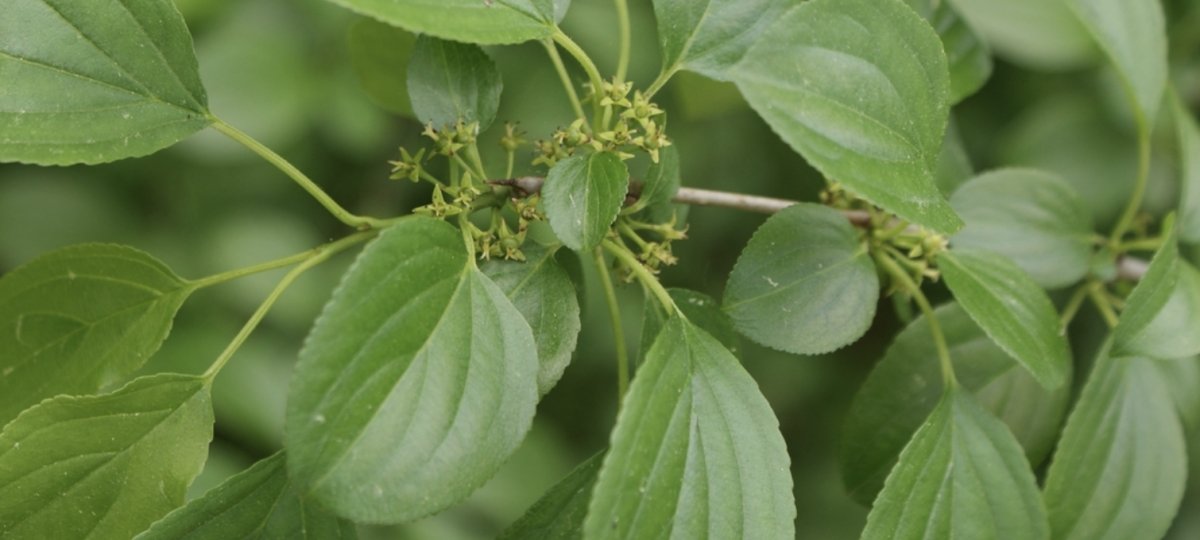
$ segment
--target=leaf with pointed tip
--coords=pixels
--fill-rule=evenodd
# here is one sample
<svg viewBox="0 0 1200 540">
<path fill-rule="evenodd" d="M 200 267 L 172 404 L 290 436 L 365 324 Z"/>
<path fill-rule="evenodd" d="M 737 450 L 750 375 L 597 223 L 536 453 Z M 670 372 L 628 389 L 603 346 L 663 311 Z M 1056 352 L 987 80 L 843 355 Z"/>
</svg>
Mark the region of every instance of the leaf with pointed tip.
<svg viewBox="0 0 1200 540">
<path fill-rule="evenodd" d="M 91 164 L 150 154 L 171 145 L 208 125 L 207 97 L 200 80 L 190 34 L 174 3 L 167 0 L 115 0 L 80 2 L 65 0 L 15 0 L 5 3 L 5 16 L 0 18 L 0 73 L 4 74 L 4 91 L 0 93 L 0 162 L 21 162 L 45 165 Z"/>
<path fill-rule="evenodd" d="M 600 453 L 593 456 L 581 464 L 548 491 L 517 521 L 500 535 L 499 540 L 576 540 L 583 536 L 583 526 L 592 492 L 604 455 Z"/>
<path fill-rule="evenodd" d="M 1172 92 L 1173 115 L 1179 145 L 1181 180 L 1181 192 L 1179 206 L 1179 235 L 1182 241 L 1192 243 L 1200 243 L 1200 126 L 1188 108 L 1176 94 Z"/>
<path fill-rule="evenodd" d="M 486 130 L 495 119 L 502 91 L 501 75 L 493 60 L 477 45 L 449 41 L 427 36 L 421 36 L 416 39 L 407 71 L 407 89 L 415 115 L 422 123 L 431 124 L 436 128 L 454 125 L 458 120 L 465 123 L 478 122 L 480 131 Z"/>
<path fill-rule="evenodd" d="M 798 4 L 773 23 L 730 74 L 749 102 L 777 133 L 828 178 L 840 182 L 856 194 L 909 221 L 943 233 L 953 233 L 963 224 L 937 189 L 934 178 L 949 112 L 950 79 L 941 41 L 928 23 L 899 0 L 812 0 Z"/>
<path fill-rule="evenodd" d="M 800 203 L 787 208 L 769 218 L 749 241 L 730 275 L 724 298 L 724 308 L 740 332 L 761 344 L 795 354 L 818 354 L 830 352 L 853 342 L 863 335 L 873 320 L 879 295 L 879 281 L 873 262 L 853 226 L 836 210 L 818 204 Z"/>
<path fill-rule="evenodd" d="M 788 455 L 773 412 L 752 378 L 717 340 L 678 315 L 669 320 L 647 356 L 626 396 L 612 435 L 611 448 L 599 473 L 584 527 L 585 539 L 666 537 L 685 538 L 794 538 L 794 505 Z"/>
<path fill-rule="evenodd" d="M 303 497 L 310 497 L 340 516 L 360 522 L 397 523 L 435 513 L 463 499 L 490 478 L 519 445 L 531 423 L 537 403 L 538 356 L 530 326 L 499 287 L 472 264 L 459 231 L 445 222 L 425 217 L 409 217 L 386 230 L 363 251 L 320 316 L 306 342 L 289 389 L 285 445 L 288 450 L 289 475 Z"/>
<path fill-rule="evenodd" d="M 870 513 L 862 536 L 863 540 L 947 538 L 1048 540 L 1050 536 L 1046 513 L 1034 476 L 1017 442 L 1006 426 L 982 407 L 963 388 L 950 388 L 928 419 L 905 448 Z"/>
<path fill-rule="evenodd" d="M 60 249 L 43 255 L 0 278 L 0 426 L 15 417 L 22 410 L 52 396 L 92 394 L 108 386 L 122 382 L 149 359 L 169 333 L 174 315 L 195 287 L 174 274 L 167 266 L 148 254 L 129 247 L 107 244 L 83 244 Z"/>
<path fill-rule="evenodd" d="M 623 205 L 629 186 L 629 175 L 626 166 L 617 155 L 610 152 L 597 152 L 585 155 L 578 155 L 561 160 L 550 169 L 542 190 L 544 209 L 552 229 L 565 246 L 576 251 L 588 251 L 599 245 L 616 219 Z"/>
<path fill-rule="evenodd" d="M 303 500 L 293 489 L 287 478 L 285 457 L 283 453 L 276 453 L 229 479 L 186 505 L 173 511 L 146 531 L 137 536 L 135 540 L 222 540 L 233 538 L 248 540 L 270 539 L 321 540 L 351 540 L 357 537 L 353 524 L 342 520 Z"/>
<path fill-rule="evenodd" d="M 1200 319 L 1200 272 L 1180 258 L 1173 218 L 1168 218 L 1164 225 L 1163 244 L 1152 260 L 1147 272 L 1127 299 L 1125 308 L 1113 335 L 1113 354 L 1123 356 L 1142 356 L 1167 359 L 1200 355 L 1200 332 L 1195 331 L 1196 321 Z"/>
<path fill-rule="evenodd" d="M 705 331 L 722 343 L 730 352 L 736 355 L 740 347 L 740 339 L 728 315 L 721 310 L 720 305 L 716 300 L 705 294 L 681 288 L 669 288 L 668 293 L 679 309 L 689 321 Z M 640 341 L 640 351 L 644 357 L 657 338 L 667 320 L 668 315 L 658 299 L 653 295 L 647 295 Z"/>
<path fill-rule="evenodd" d="M 414 116 L 407 86 L 407 71 L 416 36 L 399 28 L 368 18 L 362 18 L 351 25 L 348 36 L 348 52 L 352 66 L 364 91 L 373 102 L 390 112 L 409 117 Z"/>
<path fill-rule="evenodd" d="M 137 379 L 111 394 L 81 397 L 59 396 L 27 410 L 0 432 L 0 538 L 130 538 L 183 503 L 187 488 L 203 467 L 212 435 L 213 416 L 208 383 L 200 377 L 164 374 Z"/>
<path fill-rule="evenodd" d="M 523 248 L 527 260 L 523 262 L 492 260 L 483 264 L 480 269 L 507 295 L 532 329 L 538 352 L 540 367 L 537 380 L 540 396 L 549 392 L 557 382 L 570 362 L 581 329 L 580 310 L 574 284 L 567 273 L 556 260 L 557 248 L 548 248 L 529 243 Z"/>
<path fill-rule="evenodd" d="M 409 31 L 461 42 L 483 44 L 510 44 L 550 37 L 556 31 L 556 23 L 569 3 L 556 0 L 329 0 L 334 3 Z"/>
<path fill-rule="evenodd" d="M 727 71 L 740 60 L 789 2 L 778 0 L 654 0 L 653 4 L 662 54 L 662 73 L 672 73 L 680 69 L 687 69 L 718 80 L 728 80 Z"/>
<path fill-rule="evenodd" d="M 1109 59 L 1124 83 L 1141 129 L 1147 132 L 1153 124 L 1167 84 L 1168 61 L 1166 28 L 1160 0 L 1064 0 Z"/>
<path fill-rule="evenodd" d="M 929 22 L 935 29 L 941 38 L 947 57 L 950 76 L 951 102 L 956 103 L 978 91 L 990 76 L 993 68 L 990 50 L 987 45 L 959 15 L 947 0 L 906 0 L 909 6 Z"/>
<path fill-rule="evenodd" d="M 1054 306 L 1043 290 L 1020 269 L 1004 257 L 987 252 L 952 250 L 939 254 L 937 263 L 950 290 L 965 310 L 994 341 L 1027 369 L 1046 389 L 1054 389 L 1065 383 L 1071 358 L 1065 337 L 1059 330 L 1060 323 Z"/>
<path fill-rule="evenodd" d="M 874 500 L 904 447 L 940 401 L 943 389 L 935 345 L 930 339 L 928 320 L 922 315 L 900 333 L 860 388 L 845 420 L 840 454 L 843 481 L 850 495 L 859 502 L 868 505 Z M 1070 384 L 1048 392 L 1024 369 L 994 343 L 958 305 L 951 303 L 935 310 L 949 349 L 957 378 L 964 388 L 972 392 L 981 405 L 1006 424 L 1023 448 L 1030 464 L 1036 467 L 1048 456 L 1054 445 L 1069 404 Z"/>
<path fill-rule="evenodd" d="M 1134 357 L 1117 358 L 1101 353 L 1067 422 L 1047 476 L 1044 494 L 1055 539 L 1072 540 L 1121 540 L 1135 538 L 1162 538 L 1174 518 L 1184 491 L 1187 464 L 1183 432 L 1168 388 L 1164 385 L 1153 360 Z"/>
</svg>

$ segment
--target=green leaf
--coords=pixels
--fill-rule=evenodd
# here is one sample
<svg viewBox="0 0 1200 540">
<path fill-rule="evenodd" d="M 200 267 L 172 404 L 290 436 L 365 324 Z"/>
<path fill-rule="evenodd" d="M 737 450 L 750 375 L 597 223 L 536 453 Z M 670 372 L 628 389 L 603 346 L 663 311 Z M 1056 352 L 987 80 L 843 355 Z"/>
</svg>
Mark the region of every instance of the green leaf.
<svg viewBox="0 0 1200 540">
<path fill-rule="evenodd" d="M 863 335 L 873 320 L 879 295 L 879 281 L 873 262 L 853 226 L 837 211 L 821 205 L 802 203 L 787 208 L 768 219 L 752 237 L 731 272 L 724 299 L 724 308 L 740 332 L 761 344 L 795 354 L 818 354 L 830 352 L 853 342 Z"/>
<path fill-rule="evenodd" d="M 978 91 L 989 78 L 993 68 L 990 50 L 987 45 L 959 15 L 947 0 L 906 0 L 907 4 L 930 23 L 940 36 L 947 56 L 950 78 L 951 102 L 956 103 Z"/>
<path fill-rule="evenodd" d="M 152 256 L 132 248 L 106 244 L 82 244 L 49 252 L 0 278 L 0 425 L 8 422 L 22 410 L 45 399 L 62 394 L 75 395 L 90 394 L 124 381 L 150 358 L 169 333 L 175 313 L 195 288 Z"/>
<path fill-rule="evenodd" d="M 1154 364 L 1160 373 L 1164 384 L 1168 387 L 1176 409 L 1185 428 L 1185 432 L 1190 433 L 1200 426 L 1200 358 L 1195 357 L 1176 359 L 1155 359 Z"/>
<path fill-rule="evenodd" d="M 1016 440 L 1006 427 L 976 402 L 965 389 L 951 388 L 903 451 L 896 467 L 891 473 L 870 514 L 862 538 L 866 540 L 944 538 L 1049 540 L 1046 512 L 1034 476 Z"/>
<path fill-rule="evenodd" d="M 202 378 L 183 375 L 165 374 L 137 379 L 112 394 L 82 397 L 60 396 L 28 409 L 0 432 L 0 538 L 69 538 L 128 539 L 183 503 L 187 487 L 203 467 L 212 435 L 213 418 L 208 385 Z"/>
<path fill-rule="evenodd" d="M 904 447 L 940 401 L 943 393 L 939 363 L 927 320 L 922 316 L 903 330 L 860 388 L 846 418 L 840 454 L 843 480 L 849 493 L 855 500 L 868 505 L 874 500 Z M 977 398 L 981 405 L 1006 424 L 1023 448 L 1030 464 L 1036 467 L 1048 456 L 1055 442 L 1069 403 L 1070 384 L 1051 391 L 1045 390 L 1005 352 L 996 346 L 959 305 L 953 303 L 937 308 L 935 312 L 946 339 L 958 381 Z"/>
<path fill-rule="evenodd" d="M 1019 268 L 1006 258 L 988 252 L 955 250 L 940 253 L 937 263 L 951 292 L 966 311 L 997 344 L 1025 367 L 1046 389 L 1054 389 L 1065 383 L 1071 359 L 1065 338 L 1061 332 L 1057 312 L 1045 292 Z"/>
<path fill-rule="evenodd" d="M 481 269 L 508 297 L 532 329 L 537 348 L 540 367 L 537 378 L 539 394 L 544 395 L 553 388 L 570 362 L 581 327 L 580 310 L 574 283 L 555 257 L 558 249 L 546 248 L 529 243 L 523 248 L 527 258 L 525 262 L 492 260 L 482 265 Z"/>
<path fill-rule="evenodd" d="M 1195 118 L 1178 96 L 1173 94 L 1173 112 L 1179 146 L 1181 178 L 1180 182 L 1182 187 L 1179 205 L 1179 236 L 1183 241 L 1191 243 L 1200 243 L 1200 127 Z"/>
<path fill-rule="evenodd" d="M 998 55 L 1023 66 L 1037 69 L 1061 71 L 1089 66 L 1095 60 L 1096 50 L 1091 38 L 1063 0 L 1006 0 L 1000 3 L 993 0 L 949 0 L 958 13 L 988 42 Z"/>
<path fill-rule="evenodd" d="M 510 44 L 549 37 L 556 31 L 557 13 L 566 11 L 567 3 L 551 0 L 329 0 L 347 8 L 409 31 L 461 42 L 484 44 Z"/>
<path fill-rule="evenodd" d="M 934 177 L 948 119 L 950 80 L 941 41 L 927 22 L 898 0 L 811 0 L 791 9 L 769 28 L 731 74 L 748 101 L 779 135 L 829 179 L 843 183 L 848 189 L 907 220 L 943 233 L 954 233 L 962 224 L 936 187 Z"/>
<path fill-rule="evenodd" d="M 583 536 L 583 527 L 591 495 L 604 455 L 600 453 L 593 456 L 580 465 L 543 495 L 521 518 L 500 535 L 499 540 L 576 540 Z"/>
<path fill-rule="evenodd" d="M 640 369 L 624 401 L 612 437 L 611 448 L 600 471 L 584 527 L 584 538 L 793 538 L 795 510 L 788 455 L 773 412 L 752 378 L 717 340 L 678 315 L 669 320 Z"/>
<path fill-rule="evenodd" d="M 1146 132 L 1154 122 L 1166 87 L 1168 66 L 1167 39 L 1163 12 L 1160 0 L 1062 0 L 1071 8 L 1116 69 L 1128 92 L 1140 127 Z"/>
<path fill-rule="evenodd" d="M 352 24 L 348 36 L 348 51 L 353 68 L 366 94 L 374 103 L 391 112 L 405 116 L 414 116 L 407 86 L 407 72 L 416 37 L 408 32 L 372 19 L 363 18 Z"/>
<path fill-rule="evenodd" d="M 669 288 L 668 293 L 679 309 L 689 321 L 715 338 L 732 353 L 736 354 L 740 346 L 740 339 L 727 314 L 722 311 L 718 302 L 708 295 L 687 289 Z M 649 351 L 668 319 L 668 315 L 658 299 L 652 295 L 647 295 L 640 341 L 640 350 L 643 355 Z"/>
<path fill-rule="evenodd" d="M 681 186 L 681 178 L 679 156 L 675 146 L 670 146 L 660 150 L 660 158 L 658 162 L 652 164 L 647 170 L 638 200 L 635 204 L 640 208 L 649 209 L 653 212 L 661 208 L 673 206 L 672 200 Z M 669 211 L 665 212 L 669 215 Z"/>
<path fill-rule="evenodd" d="M 412 216 L 386 230 L 362 252 L 317 321 L 303 349 L 289 391 L 285 442 L 290 475 L 303 497 L 311 497 L 336 514 L 359 522 L 392 523 L 407 521 L 445 509 L 470 494 L 492 476 L 519 445 L 531 423 L 537 401 L 538 354 L 530 327 L 501 289 L 473 265 L 459 231 L 442 221 Z"/>
<path fill-rule="evenodd" d="M 968 155 L 954 116 L 951 116 L 944 139 L 938 162 L 936 177 L 937 185 L 943 194 L 950 195 L 974 175 L 974 168 Z"/>
<path fill-rule="evenodd" d="M 672 73 L 680 69 L 687 69 L 718 80 L 728 80 L 727 71 L 745 56 L 747 50 L 758 40 L 767 26 L 775 20 L 788 3 L 777 0 L 654 0 L 653 4 L 662 54 L 662 73 Z"/>
<path fill-rule="evenodd" d="M 1038 285 L 1049 289 L 1060 288 L 1076 283 L 1087 274 L 1091 262 L 1093 228 L 1091 216 L 1081 198 L 1070 185 L 1056 175 L 1032 169 L 1001 169 L 979 175 L 958 189 L 951 198 L 951 203 L 967 225 L 951 239 L 955 248 L 986 250 L 1007 257 L 1030 276 Z"/>
<path fill-rule="evenodd" d="M 434 127 L 452 126 L 460 120 L 465 123 L 479 122 L 480 131 L 486 130 L 495 119 L 502 90 L 501 75 L 493 60 L 477 45 L 448 41 L 428 36 L 421 36 L 416 39 L 407 72 L 407 87 L 414 113 L 422 123 L 432 123 Z"/>
<path fill-rule="evenodd" d="M 1148 270 L 1128 298 L 1119 323 L 1113 333 L 1113 354 L 1121 356 L 1142 356 L 1167 359 L 1200 355 L 1200 332 L 1196 331 L 1196 321 L 1200 320 L 1200 273 L 1180 257 L 1173 220 L 1169 218 L 1164 224 L 1164 243 L 1152 260 Z"/>
<path fill-rule="evenodd" d="M 1138 538 L 1162 538 L 1173 520 L 1183 494 L 1187 467 L 1183 433 L 1171 396 L 1152 360 L 1133 357 L 1117 358 L 1101 353 L 1068 421 L 1048 472 L 1044 494 L 1055 539 L 1119 540 Z"/>
<path fill-rule="evenodd" d="M 549 172 L 542 191 L 544 209 L 554 232 L 567 248 L 579 251 L 587 251 L 593 249 L 603 240 L 622 208 L 629 185 L 629 175 L 625 164 L 612 152 L 597 152 L 589 154 L 573 156 L 558 162 Z"/>
<path fill-rule="evenodd" d="M 287 476 L 285 455 L 281 452 L 259 462 L 155 523 L 149 530 L 137 536 L 137 540 L 205 539 L 220 540 L 235 538 L 248 540 L 265 539 L 295 539 L 299 540 L 352 539 L 358 537 L 352 523 L 344 521 L 305 501 L 293 490 Z"/>
<path fill-rule="evenodd" d="M 4 74 L 4 91 L 0 93 L 0 162 L 22 162 L 44 165 L 93 164 L 149 154 L 171 145 L 208 125 L 207 98 L 200 80 L 190 34 L 173 2 L 166 0 L 79 2 L 64 0 L 15 0 L 5 3 L 5 17 L 0 18 L 0 73 Z"/>
</svg>

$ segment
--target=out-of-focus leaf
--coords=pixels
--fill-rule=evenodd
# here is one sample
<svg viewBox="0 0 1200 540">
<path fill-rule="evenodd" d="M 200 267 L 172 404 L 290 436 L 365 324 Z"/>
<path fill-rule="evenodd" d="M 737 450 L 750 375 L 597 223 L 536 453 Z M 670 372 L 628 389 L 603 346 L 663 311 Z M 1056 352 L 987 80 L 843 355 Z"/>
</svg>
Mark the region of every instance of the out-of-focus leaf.
<svg viewBox="0 0 1200 540">
<path fill-rule="evenodd" d="M 1113 337 L 1113 354 L 1123 356 L 1144 356 L 1152 358 L 1181 358 L 1200 354 L 1200 332 L 1195 331 L 1200 315 L 1200 272 L 1180 258 L 1173 219 L 1169 218 L 1164 224 L 1163 245 L 1155 255 L 1146 273 L 1128 298 L 1127 303 Z"/>
<path fill-rule="evenodd" d="M 955 117 L 951 116 L 944 139 L 938 162 L 936 173 L 936 184 L 944 195 L 949 196 L 974 175 L 974 167 L 966 150 Z"/>
<path fill-rule="evenodd" d="M 391 112 L 406 116 L 413 116 L 407 84 L 407 70 L 416 38 L 413 34 L 376 20 L 364 18 L 355 23 L 350 29 L 348 37 L 350 59 L 359 80 L 368 97 L 376 104 Z"/>
<path fill-rule="evenodd" d="M 788 3 L 782 0 L 654 0 L 653 3 L 662 55 L 662 73 L 670 73 L 680 69 L 686 69 L 720 80 L 727 80 L 726 72 L 744 56 L 746 52 L 761 36 L 766 27 L 775 20 Z"/>
<path fill-rule="evenodd" d="M 905 0 L 909 5 L 935 28 L 941 38 L 948 60 L 951 88 L 951 102 L 956 103 L 978 91 L 991 75 L 992 69 L 991 53 L 987 45 L 956 12 L 948 0 Z"/>
<path fill-rule="evenodd" d="M 978 31 L 999 55 L 1023 66 L 1047 70 L 1063 70 L 1077 68 L 1091 64 L 1098 56 L 1089 34 L 1062 0 L 1006 0 L 1002 3 L 991 0 L 948 0 L 973 28 Z"/>
<path fill-rule="evenodd" d="M 486 130 L 495 118 L 502 90 L 501 75 L 494 62 L 479 46 L 440 39 L 428 36 L 421 36 L 416 39 L 407 72 L 407 87 L 413 110 L 420 121 L 441 129 L 460 120 L 465 123 L 478 122 L 480 131 Z"/>
<path fill-rule="evenodd" d="M 577 540 L 583 536 L 583 527 L 592 492 L 603 458 L 602 452 L 590 458 L 581 464 L 547 492 L 516 522 L 500 535 L 499 540 Z"/>
<path fill-rule="evenodd" d="M 1179 146 L 1181 193 L 1179 201 L 1179 235 L 1182 241 L 1192 243 L 1200 243 L 1200 127 L 1192 114 L 1176 94 L 1172 96 L 1173 112 Z"/>
<path fill-rule="evenodd" d="M 549 172 L 542 190 L 544 208 L 552 229 L 565 246 L 576 251 L 588 251 L 600 244 L 619 214 L 629 188 L 629 173 L 623 161 L 612 152 L 598 152 L 570 157 L 558 162 Z"/>
</svg>

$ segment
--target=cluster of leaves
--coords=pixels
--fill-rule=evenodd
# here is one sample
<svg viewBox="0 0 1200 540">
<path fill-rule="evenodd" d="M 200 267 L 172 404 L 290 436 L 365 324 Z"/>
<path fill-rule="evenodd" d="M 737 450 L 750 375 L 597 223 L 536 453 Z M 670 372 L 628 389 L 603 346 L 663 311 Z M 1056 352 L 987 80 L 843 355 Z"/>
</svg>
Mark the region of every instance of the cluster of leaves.
<svg viewBox="0 0 1200 540">
<path fill-rule="evenodd" d="M 505 533 L 505 538 L 793 537 L 796 511 L 786 446 L 773 411 L 731 350 L 738 334 L 791 354 L 821 354 L 852 344 L 869 330 L 881 295 L 891 295 L 908 323 L 859 392 L 846 424 L 843 477 L 854 498 L 873 505 L 863 538 L 1149 538 L 1162 536 L 1181 500 L 1186 463 L 1181 423 L 1160 363 L 1200 354 L 1200 273 L 1180 256 L 1178 242 L 1200 240 L 1200 128 L 1168 86 L 1162 10 L 1155 0 L 1063 0 L 1123 80 L 1140 136 L 1142 163 L 1136 194 L 1112 231 L 1101 237 L 1073 188 L 1049 172 L 1009 168 L 976 176 L 947 197 L 937 183 L 947 155 L 950 106 L 982 87 L 991 70 L 989 48 L 957 11 L 972 13 L 974 1 L 898 0 L 654 0 L 664 66 L 657 80 L 638 92 L 625 78 L 628 30 L 616 76 L 603 80 L 584 51 L 557 27 L 568 1 L 335 0 L 345 6 L 420 35 L 408 66 L 406 92 L 433 145 L 393 161 L 393 177 L 433 183 L 433 201 L 412 216 L 380 219 L 350 214 L 289 163 L 210 113 L 185 23 L 169 0 L 81 3 L 62 0 L 16 0 L 0 23 L 0 67 L 13 81 L 0 96 L 0 160 L 45 165 L 96 163 L 152 153 L 210 125 L 274 163 L 358 233 L 294 256 L 195 280 L 183 279 L 147 253 L 123 246 L 89 244 L 48 252 L 0 280 L 0 538 L 355 537 L 353 523 L 402 523 L 452 507 L 489 480 L 524 440 L 538 404 L 568 367 L 581 323 L 572 251 L 594 259 L 609 291 L 608 265 L 641 284 L 649 297 L 639 361 L 606 450 L 580 465 Z M 681 238 L 671 201 L 679 185 L 679 159 L 653 95 L 682 69 L 734 84 L 779 136 L 832 181 L 823 204 L 798 203 L 769 218 L 743 250 L 720 303 L 696 292 L 663 288 L 654 273 L 676 261 L 669 244 Z M 306 269 L 369 240 L 313 326 L 288 389 L 285 449 L 184 506 L 184 492 L 204 463 L 213 425 L 212 381 L 284 290 Z M 533 41 L 544 43 L 578 118 L 535 147 L 534 164 L 548 167 L 536 193 L 511 174 L 523 138 L 511 124 L 499 139 L 509 158 L 504 176 L 492 177 L 477 144 L 494 122 L 502 89 L 500 72 L 481 46 Z M 192 292 L 249 274 L 294 266 L 204 374 L 132 377 L 165 339 L 175 313 Z M 1133 227 L 1147 175 L 1151 133 L 1164 101 L 1177 133 L 1185 190 L 1178 219 L 1165 218 L 1155 236 Z M 1071 408 L 1073 367 L 1065 329 L 1087 299 L 1105 315 L 1113 330 Z M 1156 251 L 1139 284 L 1121 282 L 1120 264 L 1132 251 Z M 589 81 L 582 102 L 558 55 L 561 47 L 582 65 Z M 942 281 L 956 301 L 934 308 L 921 285 Z M 649 161 L 636 191 L 629 169 L 640 153 Z M 1060 313 L 1045 290 L 1073 288 Z M 1055 449 L 1041 487 L 1034 474 Z M 432 172 L 431 157 L 445 157 L 446 174 Z"/>
</svg>

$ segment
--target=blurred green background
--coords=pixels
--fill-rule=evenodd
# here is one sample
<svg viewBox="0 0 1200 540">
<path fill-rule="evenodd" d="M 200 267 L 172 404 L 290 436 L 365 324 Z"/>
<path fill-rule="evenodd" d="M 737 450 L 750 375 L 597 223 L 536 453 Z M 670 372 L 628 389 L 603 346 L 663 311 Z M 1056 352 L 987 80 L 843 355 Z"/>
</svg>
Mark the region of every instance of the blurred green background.
<svg viewBox="0 0 1200 540">
<path fill-rule="evenodd" d="M 363 85 L 385 89 L 404 79 L 404 47 L 375 50 L 371 58 L 351 57 L 351 34 L 371 45 L 387 30 L 322 0 L 176 0 L 191 28 L 213 112 L 289 158 L 352 211 L 384 217 L 400 214 L 427 200 L 427 188 L 386 179 L 398 145 L 420 145 L 420 125 L 371 99 Z M 211 129 L 157 155 L 95 167 L 44 168 L 0 164 L 0 273 L 45 251 L 78 242 L 117 242 L 132 245 L 163 259 L 183 277 L 195 278 L 297 252 L 345 234 L 345 230 L 281 173 Z M 988 86 L 955 108 L 958 131 L 976 171 L 1014 164 L 1041 167 L 1060 173 L 1082 192 L 1103 231 L 1126 201 L 1136 170 L 1133 131 L 1118 84 L 1089 48 L 1064 43 L 1062 34 L 1013 36 L 989 31 L 1000 56 Z M 588 274 L 583 331 L 575 359 L 556 389 L 545 398 L 527 441 L 496 478 L 458 507 L 401 528 L 363 528 L 365 538 L 453 539 L 492 538 L 577 463 L 604 447 L 614 419 L 616 383 L 611 332 L 595 282 Z M 800 538 L 857 538 L 868 511 L 845 496 L 837 468 L 840 425 L 855 391 L 900 326 L 886 299 L 874 328 L 856 345 L 822 357 L 794 357 L 744 342 L 738 353 L 777 412 L 792 457 Z M 194 496 L 279 448 L 287 383 L 292 365 L 309 326 L 351 257 L 343 256 L 305 275 L 287 294 L 216 382 L 217 422 L 209 465 L 191 490 Z M 658 97 L 670 116 L 669 131 L 682 156 L 685 185 L 813 201 L 823 184 L 821 178 L 750 111 L 732 86 L 682 73 Z M 199 372 L 212 361 L 280 276 L 276 271 L 197 293 L 180 312 L 169 340 L 144 371 Z M 739 251 L 764 217 L 722 209 L 693 208 L 689 215 L 691 240 L 675 243 L 681 264 L 662 273 L 667 285 L 695 289 L 718 297 Z M 519 121 L 532 140 L 570 122 L 571 112 L 557 79 L 539 44 L 489 49 L 504 74 L 505 88 L 499 120 Z M 1167 1 L 1174 83 L 1194 111 L 1200 108 L 1200 1 Z M 608 0 L 575 0 L 562 26 L 610 73 L 615 63 L 615 18 Z M 1170 123 L 1160 121 L 1148 210 L 1160 215 L 1176 203 L 1178 190 Z M 633 1 L 634 56 L 630 77 L 644 86 L 659 69 L 654 17 L 648 1 Z M 1200 480 L 1194 480 L 1171 538 L 1200 538 Z M 1086 312 L 1071 330 L 1082 366 L 1101 337 L 1103 325 Z M 636 347 L 643 303 L 636 287 L 621 290 L 630 347 Z M 502 164 L 495 127 L 483 137 L 492 164 Z M 360 80 L 355 65 L 376 67 L 369 80 Z"/>
</svg>

